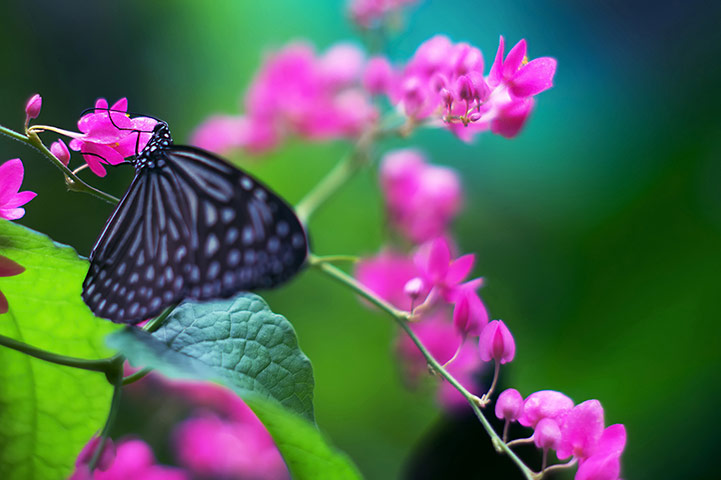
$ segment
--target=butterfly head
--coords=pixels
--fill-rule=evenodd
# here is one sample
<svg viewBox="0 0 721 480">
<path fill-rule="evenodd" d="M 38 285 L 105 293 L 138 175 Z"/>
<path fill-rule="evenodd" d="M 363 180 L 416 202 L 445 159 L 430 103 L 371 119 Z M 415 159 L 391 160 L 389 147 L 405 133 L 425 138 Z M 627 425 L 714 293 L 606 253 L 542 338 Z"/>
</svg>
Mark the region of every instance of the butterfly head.
<svg viewBox="0 0 721 480">
<path fill-rule="evenodd" d="M 151 136 L 146 145 L 138 155 L 134 163 L 137 171 L 143 168 L 153 168 L 161 166 L 164 149 L 172 144 L 172 139 L 168 125 L 166 122 L 159 121 L 152 130 Z"/>
</svg>

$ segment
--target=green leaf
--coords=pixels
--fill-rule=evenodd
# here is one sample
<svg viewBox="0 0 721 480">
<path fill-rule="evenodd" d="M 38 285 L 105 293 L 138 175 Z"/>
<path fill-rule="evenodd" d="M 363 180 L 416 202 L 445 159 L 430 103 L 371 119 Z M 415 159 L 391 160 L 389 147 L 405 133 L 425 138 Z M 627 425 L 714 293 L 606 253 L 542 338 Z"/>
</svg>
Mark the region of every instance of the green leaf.
<svg viewBox="0 0 721 480">
<path fill-rule="evenodd" d="M 111 400 L 112 388 L 103 374 L 48 363 L 0 346 L 0 479 L 66 478 L 72 470 L 75 458 L 83 446 L 104 424 Z M 0 278 L 0 290 L 8 298 L 9 312 L 0 316 L 0 334 L 54 353 L 88 359 L 104 358 L 112 353 L 104 344 L 104 336 L 117 328 L 114 324 L 94 317 L 81 298 L 81 285 L 89 265 L 70 247 L 54 243 L 46 236 L 11 222 L 0 220 L 0 254 L 23 266 L 26 270 L 18 276 Z"/>
<path fill-rule="evenodd" d="M 310 362 L 299 348 L 293 327 L 285 318 L 272 312 L 262 298 L 250 293 L 244 293 L 231 299 L 202 303 L 185 302 L 169 316 L 164 326 L 152 335 L 137 329 L 129 328 L 108 337 L 109 344 L 124 353 L 134 365 L 151 367 L 170 377 L 199 380 L 212 380 L 232 389 L 243 398 L 269 430 L 295 478 L 302 479 L 352 479 L 361 477 L 350 461 L 327 443 L 313 422 L 312 398 L 313 380 Z"/>
</svg>

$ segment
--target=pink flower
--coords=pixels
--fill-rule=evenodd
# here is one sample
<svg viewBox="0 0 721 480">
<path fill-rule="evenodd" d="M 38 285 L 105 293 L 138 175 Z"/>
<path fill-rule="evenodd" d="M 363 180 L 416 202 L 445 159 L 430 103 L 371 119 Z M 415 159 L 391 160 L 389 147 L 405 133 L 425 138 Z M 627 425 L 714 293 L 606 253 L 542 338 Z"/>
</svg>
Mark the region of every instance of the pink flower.
<svg viewBox="0 0 721 480">
<path fill-rule="evenodd" d="M 440 310 L 429 314 L 420 320 L 411 324 L 412 330 L 435 359 L 442 364 L 451 359 L 457 348 L 460 340 L 446 314 Z M 404 335 L 399 337 L 398 348 L 397 350 L 403 362 L 407 376 L 414 382 L 427 372 L 427 363 L 425 358 L 408 336 Z M 456 362 L 455 361 L 449 365 L 451 366 Z"/>
<path fill-rule="evenodd" d="M 284 138 L 293 134 L 309 139 L 320 140 L 342 137 L 356 137 L 377 119 L 377 111 L 360 85 L 365 60 L 363 52 L 352 44 L 337 44 L 319 56 L 309 44 L 293 43 L 269 56 L 252 82 L 245 96 L 246 113 L 242 116 L 217 118 L 212 117 L 198 128 L 192 137 L 192 143 L 217 151 L 240 146 L 252 153 L 261 153 L 279 145 Z"/>
<path fill-rule="evenodd" d="M 371 28 L 376 26 L 389 14 L 405 6 L 415 4 L 419 0 L 350 0 L 348 3 L 348 9 L 352 21 L 362 28 Z"/>
<path fill-rule="evenodd" d="M 365 68 L 362 79 L 363 85 L 368 92 L 375 95 L 388 92 L 393 80 L 393 70 L 389 61 L 385 57 L 377 56 L 369 59 Z"/>
<path fill-rule="evenodd" d="M 481 359 L 486 362 L 492 359 L 503 364 L 507 363 L 513 360 L 515 353 L 515 342 L 510 332 L 503 321 L 499 320 L 492 320 L 482 331 L 479 338 L 479 350 Z"/>
<path fill-rule="evenodd" d="M 31 191 L 19 191 L 24 175 L 24 168 L 21 159 L 12 159 L 0 165 L 0 218 L 11 220 L 19 219 L 24 216 L 25 212 L 24 208 L 19 208 L 34 198 L 37 194 Z"/>
<path fill-rule="evenodd" d="M 624 425 L 620 424 L 616 424 L 608 427 L 604 430 L 599 441 L 594 454 L 587 459 L 581 460 L 580 464 L 574 480 L 617 480 L 620 473 L 620 457 L 625 447 L 626 441 L 626 431 Z"/>
<path fill-rule="evenodd" d="M 87 465 L 83 463 L 77 467 L 75 472 L 70 480 L 124 480 L 128 479 L 149 480 L 188 480 L 186 473 L 179 469 L 162 465 L 156 464 L 154 456 L 149 446 L 141 440 L 133 439 L 123 440 L 118 444 L 114 462 L 104 471 L 96 470 L 91 474 L 88 470 Z"/>
<path fill-rule="evenodd" d="M 551 418 L 557 421 L 558 425 L 562 424 L 567 414 L 574 406 L 573 402 L 570 398 L 558 391 L 546 390 L 542 390 L 534 393 L 528 396 L 524 403 L 523 412 L 518 420 L 521 425 L 534 428 L 539 421 L 543 418 Z"/>
<path fill-rule="evenodd" d="M 463 288 L 477 289 L 482 283 L 480 278 L 464 284 L 460 284 L 472 270 L 475 259 L 474 254 L 468 254 L 452 260 L 450 246 L 447 239 L 443 237 L 439 237 L 422 245 L 416 252 L 414 256 L 414 261 L 426 284 L 438 289 L 445 300 L 451 302 L 455 301 L 457 293 Z"/>
<path fill-rule="evenodd" d="M 425 120 L 431 124 L 444 125 L 463 140 L 469 141 L 478 133 L 489 129 L 498 134 L 508 137 L 517 136 L 534 106 L 533 96 L 551 87 L 556 67 L 556 61 L 548 56 L 530 61 L 525 60 L 526 42 L 522 39 L 503 62 L 503 36 L 500 40 L 499 52 L 488 77 L 483 76 L 484 61 L 480 50 L 465 43 L 452 43 L 448 37 L 438 35 L 421 44 L 402 72 L 395 75 L 393 85 L 387 89 L 391 101 L 416 121 Z"/>
<path fill-rule="evenodd" d="M 69 164 L 70 157 L 70 153 L 65 143 L 60 139 L 56 140 L 58 141 L 52 143 L 50 147 L 51 153 L 66 166 Z"/>
<path fill-rule="evenodd" d="M 604 429 L 604 414 L 602 406 L 598 400 L 588 400 L 574 407 L 566 416 L 561 429 L 562 437 L 557 453 L 558 458 L 562 460 L 571 456 L 583 459 L 587 458 L 594 454 Z"/>
<path fill-rule="evenodd" d="M 469 336 L 477 336 L 482 332 L 489 322 L 489 317 L 485 307 L 474 288 L 459 288 L 459 291 L 453 312 L 453 321 L 457 331 L 464 337 Z"/>
<path fill-rule="evenodd" d="M 152 130 L 157 121 L 146 117 L 139 117 L 131 119 L 127 114 L 128 103 L 126 98 L 121 99 L 109 108 L 106 100 L 101 98 L 96 101 L 94 111 L 81 117 L 78 123 L 78 127 L 82 134 L 74 134 L 69 147 L 75 151 L 80 151 L 92 172 L 101 177 L 107 175 L 103 164 L 117 165 L 123 162 L 125 158 L 137 154 L 145 145 L 151 136 Z"/>
<path fill-rule="evenodd" d="M 539 448 L 544 450 L 557 448 L 561 440 L 561 431 L 556 421 L 550 418 L 542 418 L 536 426 L 533 437 L 535 445 Z"/>
<path fill-rule="evenodd" d="M 390 151 L 383 157 L 380 169 L 380 180 L 390 220 L 397 229 L 413 242 L 420 243 L 442 235 L 446 230 L 450 222 L 460 210 L 462 202 L 462 189 L 458 175 L 453 169 L 426 164 L 425 156 L 420 152 L 412 149 Z"/>
<path fill-rule="evenodd" d="M 39 94 L 35 94 L 27 101 L 25 109 L 26 115 L 26 124 L 31 119 L 37 118 L 40 113 L 42 105 L 42 99 Z"/>
<path fill-rule="evenodd" d="M 0 255 L 0 277 L 8 277 L 18 275 L 25 271 L 24 267 L 20 265 L 6 257 Z M 8 301 L 1 291 L 0 294 L 0 315 L 8 312 L 9 308 Z"/>
<path fill-rule="evenodd" d="M 409 281 L 419 277 L 420 273 L 413 261 L 405 255 L 391 250 L 385 250 L 376 256 L 364 259 L 358 263 L 355 272 L 355 277 L 363 284 L 380 297 L 397 307 L 406 310 L 410 310 L 412 303 L 417 304 L 413 302 L 414 298 L 405 291 L 405 286 Z M 425 285 L 421 285 L 421 290 L 414 296 L 421 301 L 428 293 L 428 289 Z"/>
<path fill-rule="evenodd" d="M 510 388 L 501 393 L 498 397 L 495 407 L 495 414 L 498 419 L 504 419 L 507 421 L 516 421 L 522 413 L 523 409 L 523 399 L 520 393 L 516 389 Z"/>
<path fill-rule="evenodd" d="M 259 422 L 251 423 L 232 421 L 224 421 L 214 414 L 205 414 L 185 421 L 178 426 L 174 433 L 174 442 L 180 463 L 196 476 L 204 478 L 210 477 L 215 478 L 289 479 L 290 477 L 284 462 L 270 435 Z"/>
</svg>

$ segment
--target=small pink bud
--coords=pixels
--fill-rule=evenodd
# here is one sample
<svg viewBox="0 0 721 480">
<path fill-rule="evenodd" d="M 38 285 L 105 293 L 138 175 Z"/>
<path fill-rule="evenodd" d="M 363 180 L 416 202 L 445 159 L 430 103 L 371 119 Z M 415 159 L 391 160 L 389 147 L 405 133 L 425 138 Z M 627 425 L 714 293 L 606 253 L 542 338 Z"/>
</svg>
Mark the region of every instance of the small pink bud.
<svg viewBox="0 0 721 480">
<path fill-rule="evenodd" d="M 376 95 L 386 92 L 392 80 L 393 73 L 391 65 L 385 57 L 372 57 L 367 64 L 362 79 L 363 85 L 369 93 Z"/>
<path fill-rule="evenodd" d="M 476 99 L 482 103 L 486 101 L 490 95 L 491 91 L 482 74 L 478 72 L 474 71 L 468 74 L 467 76 L 469 79 L 473 89 Z"/>
<path fill-rule="evenodd" d="M 468 116 L 468 119 L 472 122 L 476 122 L 481 119 L 482 115 L 476 111 Z"/>
<path fill-rule="evenodd" d="M 471 335 L 478 335 L 485 327 L 488 323 L 488 315 L 485 307 L 474 290 L 470 288 L 461 289 L 453 311 L 453 319 L 456 330 L 464 337 Z"/>
<path fill-rule="evenodd" d="M 69 163 L 70 157 L 70 153 L 65 143 L 60 139 L 58 141 L 51 143 L 50 150 L 66 167 Z"/>
<path fill-rule="evenodd" d="M 25 109 L 27 121 L 38 117 L 40 113 L 42 105 L 42 99 L 39 94 L 35 94 L 27 101 Z"/>
<path fill-rule="evenodd" d="M 503 364 L 507 363 L 513 360 L 515 353 L 515 342 L 509 330 L 501 320 L 493 320 L 484 328 L 480 335 L 479 342 L 479 347 L 481 359 L 487 362 L 493 359 Z"/>
<path fill-rule="evenodd" d="M 111 438 L 106 438 L 102 453 L 101 453 L 97 463 L 97 468 L 102 471 L 105 471 L 111 467 L 115 459 L 116 453 L 116 448 Z M 100 441 L 100 437 L 94 435 L 90 440 L 82 449 L 76 460 L 76 466 L 79 467 L 84 466 L 89 464 Z"/>
<path fill-rule="evenodd" d="M 508 421 L 514 421 L 518 419 L 522 413 L 523 409 L 523 399 L 520 393 L 516 389 L 510 388 L 500 394 L 495 405 L 495 415 L 500 419 L 504 419 Z"/>
<path fill-rule="evenodd" d="M 435 73 L 430 80 L 430 84 L 433 91 L 438 92 L 447 87 L 449 83 L 447 77 L 441 73 Z"/>
<path fill-rule="evenodd" d="M 570 410 L 574 407 L 574 403 L 569 397 L 558 391 L 547 390 L 543 390 L 530 394 L 524 402 L 524 406 L 523 413 L 519 419 L 519 423 L 524 426 L 533 427 L 543 418 L 552 418 L 556 420 L 558 424 L 562 424 L 565 417 Z"/>
<path fill-rule="evenodd" d="M 556 421 L 550 418 L 543 418 L 536 425 L 533 437 L 535 445 L 539 448 L 544 449 L 556 449 L 561 441 L 561 431 Z"/>
<path fill-rule="evenodd" d="M 446 107 L 451 108 L 453 101 L 453 97 L 452 93 L 448 90 L 444 88 L 440 90 L 440 95 L 443 102 Z"/>
<path fill-rule="evenodd" d="M 474 96 L 473 88 L 469 79 L 467 76 L 464 75 L 459 77 L 456 81 L 456 93 L 459 99 L 466 101 L 472 101 Z"/>
<path fill-rule="evenodd" d="M 420 295 L 424 288 L 423 280 L 419 277 L 415 277 L 405 283 L 404 289 L 404 293 L 412 299 L 416 299 Z"/>
</svg>

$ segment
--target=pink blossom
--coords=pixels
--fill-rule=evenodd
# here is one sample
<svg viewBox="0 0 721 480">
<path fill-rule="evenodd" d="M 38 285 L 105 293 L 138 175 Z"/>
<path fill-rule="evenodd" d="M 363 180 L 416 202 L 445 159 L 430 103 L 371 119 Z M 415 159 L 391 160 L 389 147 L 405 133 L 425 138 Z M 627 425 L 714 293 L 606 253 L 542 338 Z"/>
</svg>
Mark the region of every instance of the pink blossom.
<svg viewBox="0 0 721 480">
<path fill-rule="evenodd" d="M 474 254 L 468 254 L 451 260 L 451 250 L 448 240 L 443 237 L 439 237 L 420 246 L 414 256 L 414 261 L 426 284 L 438 289 L 445 300 L 451 302 L 455 301 L 457 293 L 463 288 L 478 289 L 482 284 L 481 278 L 463 284 L 461 283 L 472 270 L 475 259 Z"/>
<path fill-rule="evenodd" d="M 51 153 L 66 166 L 69 164 L 70 158 L 70 153 L 67 146 L 61 139 L 56 140 L 58 141 L 52 143 L 50 147 Z"/>
<path fill-rule="evenodd" d="M 595 452 L 604 429 L 604 414 L 602 406 L 598 400 L 588 400 L 576 406 L 566 414 L 561 430 L 562 438 L 556 454 L 562 460 L 573 455 L 580 459 L 588 458 Z"/>
<path fill-rule="evenodd" d="M 0 218 L 11 220 L 15 220 L 24 216 L 25 212 L 24 208 L 19 208 L 34 198 L 37 194 L 31 191 L 19 191 L 24 175 L 24 168 L 21 159 L 12 159 L 0 165 Z"/>
<path fill-rule="evenodd" d="M 104 471 L 108 470 L 112 465 L 115 459 L 116 453 L 116 448 L 111 438 L 106 438 L 103 449 L 99 457 L 96 465 L 97 469 Z M 97 436 L 93 436 L 89 442 L 82 449 L 76 460 L 76 468 L 85 465 L 89 465 L 98 447 L 102 437 Z"/>
<path fill-rule="evenodd" d="M 457 331 L 464 337 L 469 336 L 476 336 L 480 334 L 489 322 L 489 317 L 485 307 L 474 288 L 459 288 L 459 291 L 453 312 L 453 321 Z"/>
<path fill-rule="evenodd" d="M 363 284 L 380 297 L 397 307 L 406 310 L 410 310 L 414 300 L 405 290 L 406 284 L 411 280 L 419 277 L 420 273 L 413 260 L 403 254 L 390 250 L 385 250 L 374 257 L 366 258 L 358 263 L 355 272 L 355 277 Z M 415 297 L 422 300 L 428 293 L 428 287 L 424 285 Z"/>
<path fill-rule="evenodd" d="M 616 424 L 608 427 L 604 430 L 597 445 L 595 453 L 588 458 L 581 460 L 580 464 L 574 480 L 617 480 L 620 473 L 620 457 L 625 447 L 626 441 L 626 431 L 624 425 L 620 424 Z"/>
<path fill-rule="evenodd" d="M 118 444 L 114 462 L 104 471 L 96 470 L 91 474 L 84 463 L 77 467 L 75 472 L 70 480 L 124 480 L 128 479 L 149 480 L 188 480 L 186 473 L 177 468 L 156 464 L 154 456 L 149 446 L 141 440 L 135 439 L 127 439 Z"/>
<path fill-rule="evenodd" d="M 395 227 L 413 242 L 420 243 L 442 235 L 446 230 L 450 222 L 460 210 L 462 202 L 462 190 L 459 176 L 453 169 L 427 164 L 424 154 L 411 148 L 389 152 L 383 157 L 380 169 L 380 180 L 390 220 Z"/>
<path fill-rule="evenodd" d="M 106 175 L 106 171 L 102 164 L 116 165 L 122 163 L 124 159 L 138 153 L 145 145 L 150 138 L 152 130 L 157 121 L 146 117 L 139 117 L 131 119 L 127 114 L 128 103 L 126 98 L 122 98 L 109 108 L 106 99 L 100 98 L 96 102 L 93 112 L 82 116 L 78 122 L 78 127 L 82 134 L 74 134 L 70 144 L 71 149 L 81 152 L 91 171 L 97 175 L 102 177 Z"/>
<path fill-rule="evenodd" d="M 0 255 L 0 277 L 7 277 L 19 275 L 25 271 L 24 267 L 6 257 Z M 0 292 L 0 314 L 7 313 L 9 309 L 8 301 L 2 292 Z"/>
<path fill-rule="evenodd" d="M 174 433 L 174 442 L 180 462 L 195 475 L 201 477 L 264 479 L 289 479 L 289 473 L 271 437 L 262 425 L 233 421 L 224 421 L 214 414 L 206 414 L 186 420 L 177 427 Z"/>
<path fill-rule="evenodd" d="M 535 445 L 539 448 L 544 450 L 557 448 L 561 440 L 561 431 L 556 421 L 550 418 L 543 418 L 538 423 L 535 428 L 533 437 Z"/>
<path fill-rule="evenodd" d="M 405 6 L 417 3 L 418 0 L 350 0 L 348 3 L 348 9 L 352 21 L 362 28 L 371 28 L 377 26 L 386 16 L 399 9 Z"/>
<path fill-rule="evenodd" d="M 307 139 L 320 140 L 342 137 L 355 138 L 377 119 L 377 112 L 366 92 L 361 87 L 360 82 L 365 63 L 364 53 L 355 45 L 341 43 L 332 47 L 322 55 L 317 55 L 312 46 L 303 43 L 292 43 L 268 57 L 253 80 L 245 96 L 246 113 L 241 116 L 224 116 L 220 122 L 218 117 L 212 117 L 199 127 L 192 136 L 192 143 L 217 151 L 223 151 L 238 146 L 252 153 L 261 153 L 278 146 L 288 135 L 299 135 Z"/>
<path fill-rule="evenodd" d="M 438 310 L 411 324 L 411 328 L 416 335 L 431 354 L 442 365 L 452 358 L 459 344 L 460 339 L 448 317 L 442 310 Z M 425 358 L 408 336 L 404 335 L 399 337 L 398 352 L 403 362 L 407 375 L 412 381 L 416 381 L 419 377 L 427 372 L 427 363 Z M 451 366 L 456 362 L 455 361 L 449 365 Z"/>
<path fill-rule="evenodd" d="M 40 113 L 42 105 L 42 99 L 39 94 L 35 94 L 27 101 L 25 109 L 26 115 L 26 124 L 31 119 L 37 118 Z"/>
<path fill-rule="evenodd" d="M 518 134 L 530 114 L 534 104 L 533 96 L 551 87 L 556 67 L 556 61 L 548 56 L 529 61 L 525 60 L 526 48 L 525 40 L 521 40 L 503 61 L 504 40 L 501 36 L 498 53 L 488 78 L 483 75 L 484 60 L 480 50 L 466 43 L 453 43 L 447 36 L 437 35 L 420 45 L 414 55 L 402 70 L 393 76 L 393 85 L 387 89 L 391 101 L 416 121 L 425 120 L 430 124 L 444 125 L 463 140 L 469 141 L 478 133 L 489 129 L 496 133 L 510 138 Z"/>
<path fill-rule="evenodd" d="M 487 362 L 492 359 L 503 364 L 507 363 L 513 360 L 515 353 L 515 342 L 510 332 L 503 321 L 499 320 L 494 320 L 488 323 L 481 333 L 479 339 L 479 346 L 480 356 L 483 361 Z"/>
<path fill-rule="evenodd" d="M 363 85 L 368 92 L 375 95 L 388 92 L 393 80 L 393 70 L 389 61 L 385 57 L 377 56 L 369 59 L 365 68 L 362 79 Z"/>
<path fill-rule="evenodd" d="M 567 414 L 574 406 L 573 402 L 570 398 L 558 391 L 546 390 L 542 390 L 529 395 L 524 402 L 523 412 L 518 420 L 521 425 L 528 427 L 535 427 L 538 422 L 543 418 L 551 418 L 556 420 L 559 425 L 562 424 Z"/>
<path fill-rule="evenodd" d="M 516 389 L 510 388 L 501 393 L 498 397 L 495 407 L 495 414 L 498 419 L 504 419 L 508 421 L 516 421 L 522 413 L 523 409 L 523 399 L 520 393 Z"/>
</svg>

